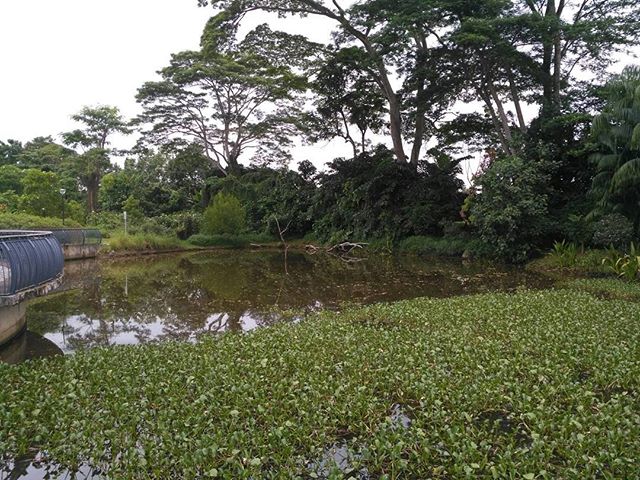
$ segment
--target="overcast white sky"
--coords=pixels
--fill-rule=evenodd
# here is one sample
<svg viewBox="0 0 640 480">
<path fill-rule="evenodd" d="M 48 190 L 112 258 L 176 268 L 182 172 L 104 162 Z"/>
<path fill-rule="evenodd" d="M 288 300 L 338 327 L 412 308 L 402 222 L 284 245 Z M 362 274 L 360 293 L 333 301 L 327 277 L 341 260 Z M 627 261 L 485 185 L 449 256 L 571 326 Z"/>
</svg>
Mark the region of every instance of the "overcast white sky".
<svg viewBox="0 0 640 480">
<path fill-rule="evenodd" d="M 15 139 L 25 142 L 37 136 L 56 135 L 76 127 L 69 117 L 85 105 L 105 104 L 118 106 L 125 116 L 132 117 L 139 111 L 134 96 L 143 82 L 156 79 L 155 72 L 168 64 L 171 53 L 198 48 L 201 34 L 206 22 L 214 12 L 211 8 L 198 8 L 196 0 L 0 0 L 0 57 L 3 67 L 0 73 L 0 140 Z M 308 157 L 320 166 L 337 155 L 350 152 L 340 141 L 330 144 L 296 149 L 295 156 L 298 161 Z M 328 41 L 331 24 L 312 19 L 286 23 L 288 32 L 310 34 L 315 41 Z M 133 141 L 129 138 L 117 138 L 114 146 L 125 149 Z M 254 24 L 268 20 L 263 17 L 252 19 Z M 281 28 L 281 22 L 274 18 L 270 22 Z"/>
<path fill-rule="evenodd" d="M 198 48 L 201 33 L 206 22 L 213 12 L 211 8 L 198 8 L 195 0 L 0 0 L 0 59 L 2 66 L 0 73 L 0 140 L 15 139 L 25 142 L 36 136 L 55 135 L 75 127 L 69 117 L 85 105 L 115 105 L 129 118 L 139 111 L 134 98 L 138 87 L 155 77 L 155 72 L 168 64 L 171 53 Z M 332 143 L 297 149 L 294 153 L 295 160 L 310 159 L 319 166 L 339 155 L 348 154 L 350 150 L 340 140 Z M 328 41 L 331 23 L 314 18 L 286 22 L 287 32 L 306 34 L 316 41 Z M 252 23 L 268 21 L 276 28 L 282 28 L 283 22 L 263 15 L 252 19 Z M 117 139 L 114 146 L 124 148 L 130 146 L 132 139 Z M 624 58 L 622 64 L 631 63 L 632 59 Z"/>
</svg>

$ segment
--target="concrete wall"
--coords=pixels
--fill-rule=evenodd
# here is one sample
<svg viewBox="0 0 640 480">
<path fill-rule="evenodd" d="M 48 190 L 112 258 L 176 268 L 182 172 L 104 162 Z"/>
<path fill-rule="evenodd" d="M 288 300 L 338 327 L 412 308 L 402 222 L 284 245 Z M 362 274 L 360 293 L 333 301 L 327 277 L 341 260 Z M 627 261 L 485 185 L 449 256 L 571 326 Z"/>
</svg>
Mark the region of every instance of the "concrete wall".
<svg viewBox="0 0 640 480">
<path fill-rule="evenodd" d="M 0 307 L 0 345 L 4 344 L 23 331 L 26 325 L 26 305 L 24 301 L 15 305 Z"/>
<path fill-rule="evenodd" d="M 62 245 L 65 260 L 70 260 L 92 258 L 96 257 L 97 253 L 100 248 L 101 244 L 88 244 L 86 245 Z"/>
</svg>

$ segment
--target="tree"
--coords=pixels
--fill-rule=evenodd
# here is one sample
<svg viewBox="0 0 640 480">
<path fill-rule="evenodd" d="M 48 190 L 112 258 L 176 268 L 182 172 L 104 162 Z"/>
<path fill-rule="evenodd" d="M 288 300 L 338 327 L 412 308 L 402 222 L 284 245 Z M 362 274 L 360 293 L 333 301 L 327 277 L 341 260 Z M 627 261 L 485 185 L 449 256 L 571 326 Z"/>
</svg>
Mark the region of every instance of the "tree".
<svg viewBox="0 0 640 480">
<path fill-rule="evenodd" d="M 222 8 L 225 12 L 225 26 L 234 26 L 250 11 L 261 10 L 286 15 L 316 15 L 332 19 L 339 28 L 336 40 L 345 46 L 358 44 L 366 54 L 366 69 L 381 95 L 385 98 L 387 103 L 389 131 L 392 141 L 396 162 L 403 164 L 409 161 L 416 169 L 424 138 L 423 105 L 419 109 L 413 132 L 405 132 L 405 124 L 403 120 L 401 95 L 396 90 L 391 72 L 394 68 L 405 64 L 408 57 L 416 57 L 427 48 L 427 40 L 438 26 L 449 24 L 448 15 L 434 9 L 434 1 L 400 0 L 374 0 L 356 4 L 350 8 L 343 8 L 338 1 L 309 0 L 199 0 L 199 5 L 211 5 L 215 8 Z M 407 133 L 414 146 L 410 157 L 405 154 L 404 137 Z M 416 82 L 417 94 L 422 100 L 424 83 Z"/>
<path fill-rule="evenodd" d="M 0 140 L 0 165 L 11 165 L 17 163 L 18 155 L 22 152 L 23 148 L 22 143 L 16 140 L 9 139 L 6 143 Z"/>
<path fill-rule="evenodd" d="M 515 154 L 514 136 L 528 135 L 553 144 L 559 129 L 572 128 L 571 124 L 565 120 L 559 126 L 558 117 L 575 117 L 573 97 L 585 85 L 578 80 L 586 71 L 598 78 L 606 75 L 606 69 L 613 61 L 615 54 L 633 46 L 639 37 L 640 17 L 640 2 L 636 0 L 617 0 L 604 2 L 600 0 L 529 0 L 495 1 L 486 0 L 482 2 L 474 2 L 474 9 L 463 5 L 458 14 L 459 26 L 451 35 L 452 51 L 460 50 L 459 60 L 464 64 L 468 86 L 484 103 L 498 133 L 505 156 Z M 537 105 L 540 112 L 535 131 L 530 133 L 523 112 L 526 103 Z M 583 129 L 583 119 L 576 117 L 575 130 Z M 515 115 L 508 110 L 513 107 Z"/>
<path fill-rule="evenodd" d="M 51 171 L 59 173 L 64 169 L 65 164 L 71 160 L 76 156 L 76 152 L 66 147 L 55 142 L 50 135 L 45 137 L 37 137 L 26 143 L 16 158 L 16 164 L 22 168 L 36 168 L 45 171 Z"/>
<path fill-rule="evenodd" d="M 628 67 L 608 84 L 605 91 L 606 105 L 601 114 L 594 119 L 592 132 L 602 151 L 593 155 L 592 160 L 596 163 L 597 174 L 594 178 L 592 192 L 598 201 L 594 214 L 617 212 L 623 214 L 633 222 L 636 235 L 640 232 L 640 67 Z"/>
<path fill-rule="evenodd" d="M 367 151 L 367 132 L 379 133 L 384 128 L 383 114 L 385 107 L 385 99 L 378 91 L 372 78 L 363 67 L 363 59 L 366 59 L 366 53 L 361 48 L 350 47 L 328 52 L 318 60 L 312 70 L 314 78 L 311 87 L 317 97 L 314 105 L 317 113 L 309 117 L 308 136 L 311 141 L 340 137 L 352 146 L 354 158 Z M 357 136 L 352 133 L 354 125 L 358 131 Z"/>
<path fill-rule="evenodd" d="M 204 215 L 202 232 L 209 235 L 224 234 L 236 235 L 242 233 L 246 227 L 246 211 L 238 199 L 234 196 L 220 192 L 214 198 L 211 205 L 207 208 Z"/>
<path fill-rule="evenodd" d="M 14 191 L 17 195 L 22 193 L 22 180 L 26 171 L 13 165 L 4 165 L 0 167 L 0 192 Z"/>
<path fill-rule="evenodd" d="M 59 192 L 60 184 L 60 180 L 58 175 L 52 172 L 44 172 L 37 169 L 29 169 L 25 172 L 22 182 L 23 193 L 20 199 L 20 209 L 30 214 L 41 216 L 57 217 L 61 215 L 63 199 Z"/>
<path fill-rule="evenodd" d="M 471 209 L 471 221 L 476 227 L 482 239 L 487 245 L 491 245 L 497 257 L 515 263 L 525 262 L 534 250 L 545 238 L 549 232 L 548 213 L 548 187 L 550 166 L 543 161 L 526 161 L 518 157 L 500 157 L 495 160 L 479 178 L 476 185 L 480 192 L 473 198 Z"/>
<path fill-rule="evenodd" d="M 296 120 L 301 104 L 299 94 L 306 89 L 306 78 L 293 72 L 291 65 L 305 57 L 301 54 L 286 59 L 280 50 L 275 55 L 267 48 L 270 43 L 276 43 L 282 49 L 308 45 L 305 39 L 271 31 L 265 24 L 258 27 L 239 43 L 224 27 L 225 13 L 211 19 L 204 32 L 201 51 L 188 51 L 173 55 L 170 66 L 161 71 L 162 81 L 148 82 L 140 88 L 136 98 L 145 110 L 136 122 L 151 126 L 144 133 L 145 139 L 166 145 L 178 141 L 196 142 L 213 167 L 223 174 L 238 174 L 241 159 L 250 151 L 254 161 L 272 162 L 286 162 L 290 158 L 287 149 L 297 132 Z"/>
<path fill-rule="evenodd" d="M 90 213 L 98 209 L 98 194 L 103 173 L 111 167 L 109 156 L 111 152 L 108 148 L 110 136 L 117 133 L 129 135 L 130 129 L 117 108 L 110 106 L 100 106 L 96 107 L 83 107 L 80 112 L 70 118 L 82 124 L 84 128 L 61 134 L 65 143 L 75 148 L 81 148 L 83 153 L 77 157 L 75 168 L 79 179 L 87 190 L 87 208 Z"/>
</svg>

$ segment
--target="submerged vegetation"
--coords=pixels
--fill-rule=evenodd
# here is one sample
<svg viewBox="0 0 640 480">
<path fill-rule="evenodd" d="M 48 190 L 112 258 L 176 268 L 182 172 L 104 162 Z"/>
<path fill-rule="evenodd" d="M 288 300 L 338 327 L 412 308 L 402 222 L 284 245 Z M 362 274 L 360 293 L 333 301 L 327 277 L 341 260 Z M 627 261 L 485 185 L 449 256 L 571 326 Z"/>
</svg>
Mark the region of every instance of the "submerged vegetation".
<svg viewBox="0 0 640 480">
<path fill-rule="evenodd" d="M 636 476 L 640 454 L 640 412 L 637 401 L 640 362 L 636 347 L 639 339 L 640 304 L 605 300 L 577 290 L 486 294 L 440 300 L 424 299 L 349 309 L 341 313 L 324 313 L 295 325 L 282 325 L 248 334 L 229 335 L 195 344 L 170 343 L 140 347 L 118 347 L 80 352 L 71 357 L 31 362 L 12 367 L 0 364 L 0 449 L 7 457 L 44 452 L 48 459 L 70 468 L 89 464 L 114 478 L 313 478 L 318 477 L 345 478 L 364 472 L 375 478 L 630 478 Z M 338 468 L 329 452 L 334 447 L 350 453 Z M 616 292 L 618 282 L 598 287 Z"/>
</svg>

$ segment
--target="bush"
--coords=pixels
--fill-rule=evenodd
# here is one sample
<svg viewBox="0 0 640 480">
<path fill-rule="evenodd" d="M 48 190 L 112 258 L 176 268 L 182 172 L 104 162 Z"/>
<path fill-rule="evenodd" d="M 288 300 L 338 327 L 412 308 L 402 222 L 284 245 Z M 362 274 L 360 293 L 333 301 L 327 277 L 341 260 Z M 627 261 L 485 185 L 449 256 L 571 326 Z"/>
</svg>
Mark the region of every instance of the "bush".
<svg viewBox="0 0 640 480">
<path fill-rule="evenodd" d="M 504 260 L 514 263 L 520 263 L 526 261 L 535 249 L 547 235 L 550 228 L 548 220 L 548 204 L 547 185 L 549 181 L 548 166 L 544 162 L 526 161 L 517 157 L 510 157 L 496 160 L 480 178 L 479 185 L 481 192 L 474 199 L 471 206 L 471 219 L 477 228 L 483 242 L 493 247 L 494 255 Z"/>
<path fill-rule="evenodd" d="M 76 228 L 81 227 L 81 224 L 71 219 L 66 219 L 63 226 L 61 218 L 49 217 L 43 217 L 31 215 L 24 213 L 0 213 L 0 229 L 10 230 L 15 229 L 36 229 L 59 228 L 67 227 L 72 228 Z"/>
<path fill-rule="evenodd" d="M 108 238 L 113 231 L 123 230 L 124 226 L 124 219 L 122 214 L 108 211 L 90 213 L 87 218 L 87 225 L 99 229 L 104 238 Z"/>
<path fill-rule="evenodd" d="M 209 235 L 236 235 L 242 233 L 246 228 L 246 212 L 237 197 L 220 192 L 214 198 L 211 205 L 205 210 L 202 228 L 202 233 Z"/>
<path fill-rule="evenodd" d="M 615 213 L 604 217 L 594 224 L 594 232 L 592 242 L 594 246 L 605 248 L 612 245 L 616 248 L 622 249 L 627 247 L 633 241 L 633 224 L 623 215 Z"/>
<path fill-rule="evenodd" d="M 191 212 L 187 211 L 173 214 L 165 214 L 154 218 L 157 222 L 173 232 L 180 239 L 185 240 L 199 232 L 203 221 L 203 215 L 198 212 Z"/>
<path fill-rule="evenodd" d="M 464 196 L 461 192 L 464 183 L 458 178 L 459 167 L 455 162 L 441 163 L 421 163 L 417 172 L 407 166 L 396 163 L 391 152 L 380 146 L 371 154 L 364 154 L 355 159 L 337 159 L 329 164 L 329 170 L 319 176 L 320 187 L 313 202 L 314 231 L 321 240 L 330 242 L 336 238 L 353 240 L 391 238 L 396 240 L 413 235 L 443 235 L 443 225 L 458 220 Z"/>
</svg>

